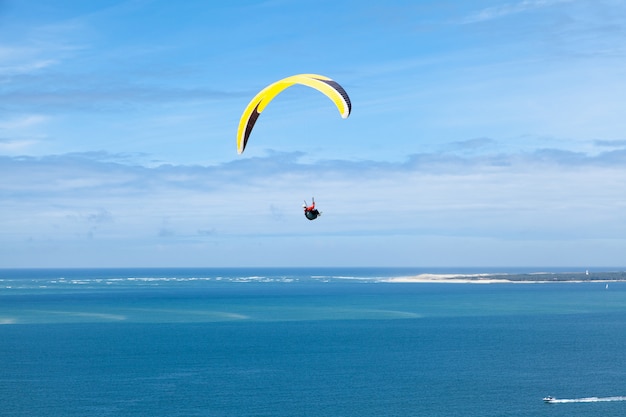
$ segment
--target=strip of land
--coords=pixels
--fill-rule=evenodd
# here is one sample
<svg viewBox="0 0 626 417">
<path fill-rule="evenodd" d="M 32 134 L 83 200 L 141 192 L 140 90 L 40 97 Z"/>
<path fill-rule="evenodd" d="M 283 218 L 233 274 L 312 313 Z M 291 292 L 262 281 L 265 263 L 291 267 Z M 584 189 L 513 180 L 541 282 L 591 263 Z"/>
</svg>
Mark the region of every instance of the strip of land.
<svg viewBox="0 0 626 417">
<path fill-rule="evenodd" d="M 541 272 L 521 274 L 501 274 L 497 273 L 491 274 L 423 274 L 412 276 L 393 277 L 386 280 L 387 282 L 410 283 L 426 283 L 430 282 L 445 283 L 538 283 L 565 282 L 617 282 L 626 281 L 626 271 L 615 271 L 611 272 L 574 272 L 552 273 Z"/>
</svg>

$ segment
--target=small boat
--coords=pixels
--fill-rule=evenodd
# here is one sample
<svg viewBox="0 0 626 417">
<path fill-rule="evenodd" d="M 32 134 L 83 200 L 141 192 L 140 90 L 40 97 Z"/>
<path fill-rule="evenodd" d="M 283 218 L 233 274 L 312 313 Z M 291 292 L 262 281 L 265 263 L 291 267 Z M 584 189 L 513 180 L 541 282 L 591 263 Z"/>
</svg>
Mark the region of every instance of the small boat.
<svg viewBox="0 0 626 417">
<path fill-rule="evenodd" d="M 551 403 L 555 401 L 557 399 L 551 396 L 546 396 L 548 397 L 544 397 L 543 400 L 546 403 Z"/>
</svg>

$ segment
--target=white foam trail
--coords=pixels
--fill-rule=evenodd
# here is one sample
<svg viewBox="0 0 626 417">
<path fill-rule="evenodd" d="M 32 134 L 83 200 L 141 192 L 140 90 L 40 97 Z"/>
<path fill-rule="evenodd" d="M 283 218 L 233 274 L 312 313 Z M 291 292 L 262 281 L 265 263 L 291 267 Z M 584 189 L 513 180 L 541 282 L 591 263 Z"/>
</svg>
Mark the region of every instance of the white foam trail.
<svg viewBox="0 0 626 417">
<path fill-rule="evenodd" d="M 127 316 L 117 314 L 101 313 L 90 312 L 72 311 L 55 311 L 49 310 L 45 311 L 41 310 L 41 312 L 45 313 L 61 315 L 67 316 L 82 317 L 92 318 L 106 320 L 116 321 L 120 321 L 127 320 Z"/>
<path fill-rule="evenodd" d="M 605 402 L 622 401 L 626 401 L 626 396 L 616 396 L 612 397 L 588 397 L 584 398 L 564 399 L 554 399 L 549 402 L 551 403 L 584 403 Z"/>
</svg>

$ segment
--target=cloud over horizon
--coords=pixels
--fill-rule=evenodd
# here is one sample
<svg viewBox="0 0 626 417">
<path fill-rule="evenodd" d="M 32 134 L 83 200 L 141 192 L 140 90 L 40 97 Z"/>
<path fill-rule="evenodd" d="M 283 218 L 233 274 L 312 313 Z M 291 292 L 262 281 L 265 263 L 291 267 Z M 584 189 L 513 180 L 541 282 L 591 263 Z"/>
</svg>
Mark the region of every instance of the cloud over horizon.
<svg viewBox="0 0 626 417">
<path fill-rule="evenodd" d="M 63 155 L 38 158 L 0 158 L 0 194 L 4 202 L 1 225 L 4 232 L 2 240 L 36 243 L 73 241 L 100 242 L 125 240 L 155 248 L 165 239 L 171 244 L 204 246 L 221 239 L 258 239 L 260 235 L 275 240 L 291 240 L 304 231 L 299 200 L 313 194 L 325 214 L 307 234 L 345 239 L 359 239 L 364 237 L 423 236 L 456 239 L 481 238 L 514 241 L 576 239 L 618 239 L 626 232 L 621 217 L 626 205 L 626 196 L 613 192 L 626 186 L 626 175 L 621 168 L 626 160 L 626 151 L 609 152 L 595 156 L 545 150 L 534 154 L 500 155 L 491 158 L 432 155 L 414 155 L 402 163 L 339 161 L 300 162 L 302 155 L 273 153 L 263 158 L 249 158 L 211 166 L 171 166 L 142 167 L 115 160 L 115 155 Z"/>
</svg>

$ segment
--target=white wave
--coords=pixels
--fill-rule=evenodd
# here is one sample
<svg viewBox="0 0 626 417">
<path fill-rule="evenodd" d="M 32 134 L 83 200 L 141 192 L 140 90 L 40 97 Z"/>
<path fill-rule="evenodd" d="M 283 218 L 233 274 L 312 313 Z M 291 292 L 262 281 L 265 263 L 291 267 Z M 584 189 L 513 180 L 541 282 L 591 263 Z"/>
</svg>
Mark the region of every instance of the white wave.
<svg viewBox="0 0 626 417">
<path fill-rule="evenodd" d="M 364 309 L 363 312 L 367 313 L 371 313 L 383 315 L 391 317 L 400 318 L 422 318 L 423 316 L 419 314 L 413 312 L 397 310 L 370 309 Z M 358 311 L 357 309 L 353 311 Z"/>
<path fill-rule="evenodd" d="M 354 276 L 332 275 L 325 275 L 323 276 L 311 276 L 311 280 L 312 279 L 320 280 L 324 282 L 328 282 L 328 280 L 336 280 L 357 281 L 375 281 L 381 279 L 376 277 L 364 277 Z"/>
<path fill-rule="evenodd" d="M 215 312 L 216 315 L 220 315 L 225 318 L 227 319 L 238 320 L 246 320 L 250 319 L 250 316 L 245 315 L 236 313 L 222 312 Z"/>
<path fill-rule="evenodd" d="M 554 399 L 548 402 L 553 403 L 586 403 L 603 402 L 626 401 L 626 396 L 615 396 L 613 397 L 586 397 L 582 398 L 564 399 Z"/>
<path fill-rule="evenodd" d="M 140 319 L 141 321 L 156 322 L 214 322 L 235 321 L 252 320 L 251 316 L 234 312 L 211 310 L 170 309 L 140 308 L 135 308 L 131 311 L 138 312 L 145 314 L 148 313 L 151 318 L 146 320 Z"/>
<path fill-rule="evenodd" d="M 77 317 L 97 319 L 101 320 L 114 321 L 120 321 L 127 320 L 127 317 L 123 315 L 106 313 L 89 312 L 79 311 L 68 311 L 42 310 L 39 312 L 50 314 L 66 316 L 71 317 Z"/>
</svg>

